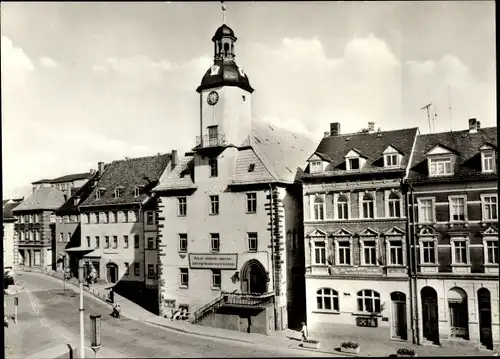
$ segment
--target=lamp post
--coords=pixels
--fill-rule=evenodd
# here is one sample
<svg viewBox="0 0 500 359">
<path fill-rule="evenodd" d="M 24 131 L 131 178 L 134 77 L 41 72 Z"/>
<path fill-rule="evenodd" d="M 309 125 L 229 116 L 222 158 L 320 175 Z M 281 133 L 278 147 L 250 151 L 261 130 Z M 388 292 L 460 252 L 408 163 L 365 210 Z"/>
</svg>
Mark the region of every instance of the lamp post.
<svg viewBox="0 0 500 359">
<path fill-rule="evenodd" d="M 93 350 L 95 354 L 95 358 L 97 358 L 97 353 L 98 351 L 101 347 L 101 315 L 90 315 L 91 325 L 91 347 Z"/>
<path fill-rule="evenodd" d="M 83 259 L 80 259 L 79 262 L 79 269 L 78 267 L 79 273 L 80 305 L 79 311 L 80 313 L 80 358 L 83 359 L 85 358 L 85 354 L 84 349 L 85 351 L 84 342 L 84 319 L 83 296 L 83 286 L 84 274 Z"/>
</svg>

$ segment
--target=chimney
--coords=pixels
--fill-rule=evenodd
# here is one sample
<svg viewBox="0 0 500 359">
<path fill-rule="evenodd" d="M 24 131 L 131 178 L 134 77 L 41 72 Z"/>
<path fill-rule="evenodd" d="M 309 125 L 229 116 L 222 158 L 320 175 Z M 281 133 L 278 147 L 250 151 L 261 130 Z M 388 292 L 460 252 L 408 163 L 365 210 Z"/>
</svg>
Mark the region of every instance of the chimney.
<svg viewBox="0 0 500 359">
<path fill-rule="evenodd" d="M 375 132 L 375 122 L 368 122 L 368 132 L 371 133 Z"/>
<path fill-rule="evenodd" d="M 480 121 L 477 121 L 476 123 L 476 127 L 479 131 L 480 127 Z"/>
<path fill-rule="evenodd" d="M 340 123 L 336 122 L 332 123 L 330 123 L 330 135 L 333 136 L 338 136 L 340 133 Z"/>
<path fill-rule="evenodd" d="M 329 137 L 330 137 L 330 132 L 329 131 L 325 131 L 324 134 L 324 138 Z"/>
<path fill-rule="evenodd" d="M 98 162 L 98 176 L 102 175 L 102 174 L 104 170 L 104 162 Z"/>
<path fill-rule="evenodd" d="M 477 131 L 477 120 L 476 118 L 472 118 L 470 119 L 469 120 L 469 133 L 476 133 Z"/>
<path fill-rule="evenodd" d="M 177 150 L 172 150 L 171 153 L 171 172 L 175 168 L 178 162 Z"/>
</svg>

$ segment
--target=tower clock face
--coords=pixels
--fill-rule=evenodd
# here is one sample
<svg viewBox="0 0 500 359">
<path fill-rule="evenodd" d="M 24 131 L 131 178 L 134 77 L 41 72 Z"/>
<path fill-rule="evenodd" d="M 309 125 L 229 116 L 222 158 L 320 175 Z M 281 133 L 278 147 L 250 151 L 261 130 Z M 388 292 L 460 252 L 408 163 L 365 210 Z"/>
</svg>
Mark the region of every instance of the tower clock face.
<svg viewBox="0 0 500 359">
<path fill-rule="evenodd" d="M 217 92 L 215 91 L 213 91 L 208 94 L 207 101 L 209 105 L 213 106 L 218 103 L 219 97 L 219 96 Z"/>
</svg>

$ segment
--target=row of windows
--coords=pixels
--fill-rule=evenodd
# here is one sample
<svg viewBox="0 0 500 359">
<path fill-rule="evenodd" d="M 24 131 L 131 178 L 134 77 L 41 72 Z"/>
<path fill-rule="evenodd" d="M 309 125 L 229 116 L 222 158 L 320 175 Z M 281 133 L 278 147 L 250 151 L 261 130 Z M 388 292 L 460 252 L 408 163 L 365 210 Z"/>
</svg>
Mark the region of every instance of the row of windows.
<svg viewBox="0 0 500 359">
<path fill-rule="evenodd" d="M 357 308 L 358 312 L 377 313 L 381 313 L 380 296 L 378 292 L 371 290 L 362 290 L 357 293 Z M 336 312 L 340 311 L 339 300 L 339 296 L 336 290 L 329 288 L 321 288 L 316 292 L 317 304 L 317 310 L 324 311 L 329 311 Z"/>
<path fill-rule="evenodd" d="M 365 193 L 362 198 L 360 206 L 360 217 L 366 219 L 375 218 L 375 207 L 376 205 L 374 196 L 369 193 Z M 338 219 L 350 219 L 350 202 L 346 195 L 340 195 L 337 200 L 335 218 Z M 391 193 L 388 199 L 388 217 L 395 218 L 401 217 L 401 198 L 399 194 Z M 313 208 L 313 220 L 325 220 L 325 200 L 318 196 L 314 199 Z"/>
<path fill-rule="evenodd" d="M 247 235 L 248 251 L 258 251 L 258 238 L 257 233 L 253 232 L 248 232 Z M 210 233 L 210 252 L 220 252 L 220 237 L 219 233 Z M 179 252 L 188 252 L 188 237 L 186 233 L 179 233 L 179 244 L 178 248 Z"/>
<path fill-rule="evenodd" d="M 458 196 L 450 196 L 449 199 L 450 222 L 460 222 L 467 221 L 467 199 L 466 195 L 462 195 Z M 436 221 L 435 210 L 435 197 L 427 197 L 425 198 L 418 198 L 418 223 L 432 223 Z M 493 221 L 498 220 L 498 198 L 497 194 L 486 194 L 481 196 L 482 220 L 485 221 Z"/>
<path fill-rule="evenodd" d="M 112 197 L 114 198 L 118 198 L 122 197 L 125 193 L 125 190 L 123 186 L 119 186 L 113 190 Z M 95 199 L 99 199 L 104 196 L 105 192 L 106 192 L 106 188 L 98 188 L 95 194 Z M 139 196 L 142 192 L 143 186 L 135 186 L 133 190 L 133 196 L 134 198 Z"/>
<path fill-rule="evenodd" d="M 470 264 L 470 250 L 469 241 L 465 239 L 451 239 L 452 253 L 452 264 Z M 437 242 L 434 240 L 421 240 L 420 250 L 421 255 L 420 262 L 423 264 L 433 264 L 437 265 L 438 261 L 437 254 Z M 486 239 L 483 246 L 485 259 L 485 264 L 499 264 L 499 245 L 497 239 L 492 239 L 490 240 Z"/>
<path fill-rule="evenodd" d="M 117 249 L 119 246 L 119 236 L 104 236 L 104 249 Z M 87 247 L 101 248 L 100 236 L 96 236 L 93 238 L 87 235 L 86 239 L 86 243 Z M 147 237 L 146 242 L 146 249 L 158 249 L 158 244 L 154 237 Z M 129 249 L 129 235 L 123 235 L 122 239 L 123 243 L 122 249 Z M 136 249 L 140 248 L 140 235 L 133 235 L 134 247 Z M 60 233 L 60 241 L 64 241 L 64 233 Z M 70 234 L 68 232 L 68 237 Z"/>
<path fill-rule="evenodd" d="M 24 224 L 33 223 L 40 223 L 41 219 L 41 215 L 39 214 L 27 214 L 19 216 L 19 219 L 20 223 L 26 223 Z"/>
<path fill-rule="evenodd" d="M 93 223 L 122 223 L 139 222 L 141 218 L 138 209 L 133 211 L 118 211 L 87 213 L 82 213 L 82 223 L 86 224 Z M 154 225 L 157 221 L 154 211 L 146 211 L 145 213 L 146 225 Z"/>
<path fill-rule="evenodd" d="M 211 284 L 212 288 L 216 289 L 220 289 L 221 287 L 221 270 L 218 270 L 214 269 L 212 270 L 211 271 Z M 181 268 L 179 269 L 180 279 L 180 286 L 183 288 L 188 288 L 189 284 L 189 270 L 186 268 Z"/>
<path fill-rule="evenodd" d="M 256 213 L 257 209 L 257 193 L 246 193 L 246 213 Z M 219 199 L 219 195 L 209 195 L 209 202 L 210 203 L 209 210 L 209 215 L 218 215 L 220 206 Z M 177 212 L 178 216 L 187 216 L 187 197 L 177 197 L 178 205 L 178 210 Z"/>
<path fill-rule="evenodd" d="M 34 230 L 29 230 L 25 231 L 18 231 L 18 237 L 20 241 L 41 241 L 41 235 L 40 231 Z"/>
<path fill-rule="evenodd" d="M 372 239 L 362 239 L 360 242 L 360 261 L 361 265 L 382 265 L 379 255 L 379 247 L 376 240 Z M 336 240 L 334 245 L 335 255 L 335 265 L 353 265 L 353 253 L 352 242 L 349 240 Z M 403 240 L 399 239 L 392 240 L 388 240 L 386 248 L 388 265 L 405 265 L 405 253 Z M 312 263 L 318 265 L 327 265 L 327 245 L 325 240 L 317 240 L 312 242 Z"/>
<path fill-rule="evenodd" d="M 442 155 L 438 156 L 429 158 L 428 163 L 429 176 L 433 177 L 436 176 L 449 176 L 454 174 L 453 155 Z M 481 156 L 482 172 L 486 173 L 490 173 L 496 171 L 495 154 L 494 150 L 481 150 Z"/>
<path fill-rule="evenodd" d="M 147 278 L 149 279 L 153 279 L 157 278 L 157 273 L 159 273 L 160 264 L 156 265 L 156 273 L 155 270 L 155 265 L 153 264 L 148 264 L 147 267 Z M 136 276 L 140 276 L 141 274 L 141 267 L 139 262 L 133 262 L 133 275 Z M 130 267 L 128 262 L 124 262 L 125 269 L 124 274 L 126 276 L 130 276 Z"/>
<path fill-rule="evenodd" d="M 401 155 L 396 152 L 392 152 L 384 155 L 384 168 L 395 168 L 399 167 Z M 363 163 L 361 162 L 359 157 L 353 157 L 351 158 L 346 158 L 346 170 L 351 171 L 355 171 L 361 169 Z M 311 162 L 310 173 L 319 173 L 323 171 L 323 162 L 318 160 Z"/>
</svg>

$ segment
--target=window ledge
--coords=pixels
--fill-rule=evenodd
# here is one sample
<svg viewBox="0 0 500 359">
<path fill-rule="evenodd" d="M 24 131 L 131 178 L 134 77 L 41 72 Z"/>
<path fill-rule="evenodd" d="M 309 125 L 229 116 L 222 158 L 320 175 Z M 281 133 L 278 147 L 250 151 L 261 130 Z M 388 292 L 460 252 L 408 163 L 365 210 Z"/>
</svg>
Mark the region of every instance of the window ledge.
<svg viewBox="0 0 500 359">
<path fill-rule="evenodd" d="M 381 313 L 377 313 L 361 312 L 354 312 L 350 314 L 353 316 L 371 317 L 382 317 L 382 315 Z"/>
<path fill-rule="evenodd" d="M 313 310 L 312 312 L 315 314 L 322 314 L 335 315 L 339 315 L 341 314 L 340 311 L 330 310 Z"/>
<path fill-rule="evenodd" d="M 181 254 L 187 254 L 187 250 L 178 250 L 178 253 Z"/>
<path fill-rule="evenodd" d="M 498 263 L 484 263 L 483 266 L 486 267 L 498 267 L 500 264 Z"/>
<path fill-rule="evenodd" d="M 471 264 L 459 263 L 452 263 L 451 266 L 454 267 L 471 267 Z"/>
<path fill-rule="evenodd" d="M 438 267 L 438 264 L 436 263 L 420 263 L 419 265 L 422 267 Z"/>
<path fill-rule="evenodd" d="M 389 268 L 405 268 L 408 267 L 404 264 L 388 264 L 384 267 Z"/>
<path fill-rule="evenodd" d="M 221 289 L 220 287 L 212 287 L 211 290 L 214 291 L 219 291 L 220 293 Z"/>
<path fill-rule="evenodd" d="M 248 212 L 247 210 L 246 214 L 256 214 L 256 211 L 252 212 Z"/>
<path fill-rule="evenodd" d="M 179 289 L 188 289 L 188 285 L 181 285 L 180 284 Z"/>
</svg>

